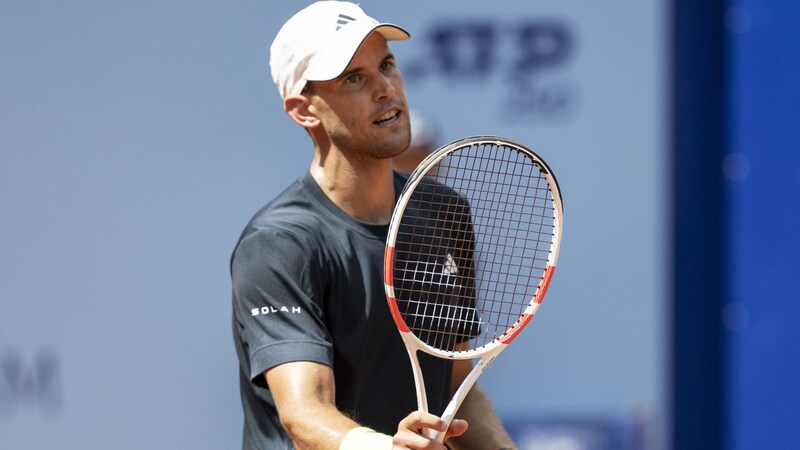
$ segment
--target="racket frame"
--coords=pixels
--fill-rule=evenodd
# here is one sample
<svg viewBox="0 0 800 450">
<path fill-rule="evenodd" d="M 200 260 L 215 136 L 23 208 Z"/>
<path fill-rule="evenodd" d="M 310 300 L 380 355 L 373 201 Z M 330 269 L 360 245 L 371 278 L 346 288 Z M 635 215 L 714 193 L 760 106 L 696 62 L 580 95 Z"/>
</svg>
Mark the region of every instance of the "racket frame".
<svg viewBox="0 0 800 450">
<path fill-rule="evenodd" d="M 384 257 L 384 285 L 391 314 L 409 354 L 417 393 L 418 409 L 427 412 L 428 407 L 423 374 L 419 363 L 418 350 L 443 359 L 454 360 L 468 360 L 479 359 L 456 391 L 441 417 L 449 426 L 468 393 L 491 362 L 496 358 L 530 321 L 538 309 L 546 293 L 555 268 L 558 256 L 563 225 L 563 205 L 557 180 L 547 164 L 534 152 L 521 144 L 499 136 L 474 136 L 461 139 L 445 145 L 428 155 L 410 175 L 396 203 L 390 224 Z M 555 216 L 553 228 L 553 237 L 544 274 L 534 296 L 519 318 L 507 331 L 497 338 L 481 346 L 472 349 L 447 351 L 428 345 L 411 332 L 401 315 L 394 292 L 394 257 L 397 235 L 403 214 L 414 190 L 430 169 L 454 151 L 464 146 L 494 145 L 513 148 L 531 159 L 539 168 L 547 180 L 552 197 Z M 434 432 L 428 436 L 442 443 L 444 432 Z"/>
</svg>

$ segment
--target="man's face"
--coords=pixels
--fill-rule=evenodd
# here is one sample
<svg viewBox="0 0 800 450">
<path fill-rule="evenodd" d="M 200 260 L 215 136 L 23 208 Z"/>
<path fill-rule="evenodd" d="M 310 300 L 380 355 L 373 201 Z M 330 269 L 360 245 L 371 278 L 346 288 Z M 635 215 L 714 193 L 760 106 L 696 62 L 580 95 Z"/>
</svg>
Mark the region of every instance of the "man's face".
<svg viewBox="0 0 800 450">
<path fill-rule="evenodd" d="M 389 158 L 401 153 L 407 148 L 410 142 L 410 132 L 409 117 L 404 93 L 402 78 L 384 38 L 374 31 L 363 43 L 342 75 L 332 81 L 314 82 L 313 89 L 310 95 L 311 107 L 318 116 L 332 143 L 342 152 L 372 158 Z"/>
</svg>

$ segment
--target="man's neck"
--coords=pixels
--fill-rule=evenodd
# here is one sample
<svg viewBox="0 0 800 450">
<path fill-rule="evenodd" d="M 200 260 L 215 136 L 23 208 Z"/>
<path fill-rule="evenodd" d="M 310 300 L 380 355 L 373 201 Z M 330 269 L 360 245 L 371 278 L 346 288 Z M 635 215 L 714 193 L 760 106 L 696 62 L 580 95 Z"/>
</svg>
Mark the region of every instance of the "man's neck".
<svg viewBox="0 0 800 450">
<path fill-rule="evenodd" d="M 377 224 L 388 224 L 394 207 L 395 195 L 392 159 L 363 161 L 359 164 L 353 164 L 353 160 L 326 158 L 324 165 L 319 159 L 315 157 L 310 169 L 311 174 L 326 195 L 340 208 L 348 214 L 355 218 L 368 223 Z"/>
</svg>

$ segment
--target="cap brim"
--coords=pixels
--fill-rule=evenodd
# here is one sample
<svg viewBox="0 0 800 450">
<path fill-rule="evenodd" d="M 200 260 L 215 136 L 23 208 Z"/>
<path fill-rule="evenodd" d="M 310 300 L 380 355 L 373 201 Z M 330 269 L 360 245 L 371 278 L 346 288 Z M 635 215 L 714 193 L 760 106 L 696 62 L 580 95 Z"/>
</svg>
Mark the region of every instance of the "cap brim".
<svg viewBox="0 0 800 450">
<path fill-rule="evenodd" d="M 405 30 L 397 25 L 386 23 L 375 24 L 371 23 L 359 24 L 353 23 L 347 26 L 352 27 L 328 45 L 326 50 L 317 55 L 313 62 L 313 67 L 309 67 L 304 76 L 306 81 L 329 81 L 335 79 L 343 73 L 352 60 L 355 54 L 364 41 L 372 32 L 377 31 L 387 40 L 405 40 L 410 38 L 410 34 Z"/>
</svg>

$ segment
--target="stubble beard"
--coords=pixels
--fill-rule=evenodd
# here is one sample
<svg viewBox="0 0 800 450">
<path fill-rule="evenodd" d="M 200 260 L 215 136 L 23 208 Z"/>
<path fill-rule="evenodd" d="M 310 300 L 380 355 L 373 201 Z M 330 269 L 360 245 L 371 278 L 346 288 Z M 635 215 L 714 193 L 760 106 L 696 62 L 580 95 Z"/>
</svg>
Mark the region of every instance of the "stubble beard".
<svg viewBox="0 0 800 450">
<path fill-rule="evenodd" d="M 378 159 L 389 159 L 401 154 L 409 147 L 411 140 L 411 131 L 408 117 L 405 114 L 402 119 L 405 123 L 403 129 L 396 132 L 389 137 L 366 136 L 361 138 L 356 138 L 350 131 L 345 129 L 341 133 L 334 132 L 330 134 L 330 139 L 338 148 L 342 149 L 346 148 L 351 149 L 354 155 L 360 155 L 365 158 Z"/>
</svg>

